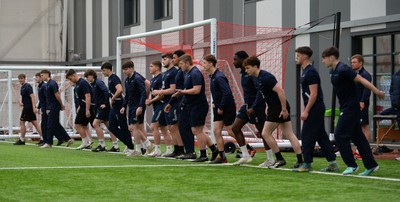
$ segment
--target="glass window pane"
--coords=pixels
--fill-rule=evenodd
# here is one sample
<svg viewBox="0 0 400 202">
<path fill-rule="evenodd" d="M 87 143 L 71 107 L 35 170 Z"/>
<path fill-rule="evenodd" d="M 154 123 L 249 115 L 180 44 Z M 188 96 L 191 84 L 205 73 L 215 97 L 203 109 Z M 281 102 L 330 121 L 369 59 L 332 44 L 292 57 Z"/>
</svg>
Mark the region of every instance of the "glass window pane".
<svg viewBox="0 0 400 202">
<path fill-rule="evenodd" d="M 376 68 L 377 68 L 376 70 L 379 76 L 379 73 L 386 73 L 391 74 L 391 56 L 389 55 L 385 55 L 383 56 L 378 56 L 376 57 L 377 61 Z"/>
<path fill-rule="evenodd" d="M 362 55 L 372 55 L 373 53 L 373 38 L 371 37 L 367 37 L 369 38 L 362 38 Z"/>
<path fill-rule="evenodd" d="M 391 37 L 390 35 L 386 35 L 384 36 L 380 36 L 376 37 L 376 46 L 377 54 L 386 53 L 391 53 Z"/>
<path fill-rule="evenodd" d="M 396 34 L 395 37 L 395 50 L 396 52 L 400 52 L 400 34 Z"/>
<path fill-rule="evenodd" d="M 372 56 L 368 57 L 363 57 L 364 59 L 364 65 L 363 65 L 366 70 L 372 75 L 373 71 L 373 60 Z"/>
<path fill-rule="evenodd" d="M 395 70 L 394 71 L 396 72 L 400 70 L 400 54 L 399 54 L 395 56 L 395 63 L 394 61 L 395 65 Z"/>
</svg>

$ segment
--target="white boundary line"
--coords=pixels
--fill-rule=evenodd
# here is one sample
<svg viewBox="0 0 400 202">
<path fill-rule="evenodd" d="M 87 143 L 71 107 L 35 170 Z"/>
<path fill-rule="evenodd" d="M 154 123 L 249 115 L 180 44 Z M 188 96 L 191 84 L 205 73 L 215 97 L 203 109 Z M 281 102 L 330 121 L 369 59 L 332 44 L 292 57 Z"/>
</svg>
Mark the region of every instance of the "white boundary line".
<svg viewBox="0 0 400 202">
<path fill-rule="evenodd" d="M 219 164 L 205 164 L 203 163 L 199 164 L 177 164 L 173 165 L 169 164 L 168 165 L 164 164 L 144 165 L 127 165 L 95 166 L 66 166 L 44 167 L 0 167 L 0 170 L 35 170 L 56 169 L 86 169 L 109 168 L 148 168 L 155 167 L 153 168 L 162 167 L 212 167 L 229 166 L 233 166 L 233 163 Z M 325 172 L 315 171 L 311 171 L 307 173 L 313 174 L 332 175 L 334 176 L 349 177 L 361 178 L 377 180 L 391 181 L 400 182 L 400 178 L 391 178 L 383 177 L 369 176 L 347 175 L 343 175 L 340 173 Z M 293 172 L 293 169 L 283 168 L 269 168 L 261 167 L 253 165 L 242 165 L 240 166 L 259 169 L 267 169 Z M 67 149 L 71 150 L 75 150 L 77 148 L 70 147 L 54 146 L 54 148 Z M 29 144 L 29 143 L 25 145 L 32 146 L 37 146 L 34 144 Z M 110 152 L 116 154 L 125 154 L 121 152 L 119 153 L 114 152 Z M 0 141 L 6 143 L 14 143 L 12 142 L 4 141 Z M 171 158 L 161 158 L 166 159 L 177 160 Z M 85 151 L 91 151 L 89 150 L 82 150 Z M 42 149 L 45 150 L 47 149 Z"/>
</svg>

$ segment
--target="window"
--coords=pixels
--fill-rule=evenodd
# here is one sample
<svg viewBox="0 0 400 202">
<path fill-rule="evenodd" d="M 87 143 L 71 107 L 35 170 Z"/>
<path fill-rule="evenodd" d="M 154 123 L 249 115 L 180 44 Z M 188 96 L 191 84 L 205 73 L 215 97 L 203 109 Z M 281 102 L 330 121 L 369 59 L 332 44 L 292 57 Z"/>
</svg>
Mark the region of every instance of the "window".
<svg viewBox="0 0 400 202">
<path fill-rule="evenodd" d="M 172 17 L 172 0 L 154 0 L 154 7 L 155 5 L 154 14 L 155 18 L 153 19 L 158 20 L 160 19 Z"/>
<path fill-rule="evenodd" d="M 124 0 L 124 26 L 138 25 L 140 22 L 139 18 L 140 16 L 140 3 L 139 5 L 140 0 Z"/>
</svg>

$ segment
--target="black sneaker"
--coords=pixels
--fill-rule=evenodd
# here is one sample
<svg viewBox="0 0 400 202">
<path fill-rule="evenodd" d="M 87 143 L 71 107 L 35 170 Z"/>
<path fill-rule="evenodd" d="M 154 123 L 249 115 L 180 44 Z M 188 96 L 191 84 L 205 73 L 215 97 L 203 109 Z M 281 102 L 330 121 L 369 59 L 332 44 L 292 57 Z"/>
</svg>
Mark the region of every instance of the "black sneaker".
<svg viewBox="0 0 400 202">
<path fill-rule="evenodd" d="M 235 158 L 240 158 L 238 159 L 242 158 L 242 152 L 241 151 L 237 151 Z"/>
<path fill-rule="evenodd" d="M 375 155 L 382 155 L 383 152 L 381 148 L 379 147 L 372 153 Z"/>
<path fill-rule="evenodd" d="M 273 166 L 270 167 L 272 168 L 276 168 L 286 165 L 286 161 L 284 160 L 277 160 Z"/>
<path fill-rule="evenodd" d="M 106 148 L 101 146 L 102 145 L 98 145 L 97 147 L 92 149 L 91 151 L 94 152 L 105 152 L 106 150 Z"/>
<path fill-rule="evenodd" d="M 141 152 L 143 156 L 145 154 L 147 150 L 145 148 L 141 148 Z"/>
<path fill-rule="evenodd" d="M 210 161 L 214 161 L 218 156 L 219 152 L 217 149 L 214 151 L 212 151 L 212 156 L 210 160 Z"/>
<path fill-rule="evenodd" d="M 120 152 L 120 148 L 115 148 L 114 146 L 110 149 L 106 151 L 108 152 Z"/>
<path fill-rule="evenodd" d="M 223 158 L 219 157 L 217 158 L 213 161 L 210 161 L 210 164 L 218 164 L 227 163 L 228 162 L 226 158 L 227 157 Z"/>
<path fill-rule="evenodd" d="M 165 155 L 163 155 L 163 157 L 170 158 L 175 158 L 181 154 L 177 153 L 173 152 L 173 153 Z"/>
<path fill-rule="evenodd" d="M 290 168 L 298 168 L 304 163 L 301 162 L 297 162 Z"/>
<path fill-rule="evenodd" d="M 60 146 L 64 143 L 66 142 L 63 140 L 58 140 L 58 141 L 56 145 L 56 146 Z"/>
<path fill-rule="evenodd" d="M 92 149 L 92 145 L 89 145 L 83 148 L 81 149 Z"/>
<path fill-rule="evenodd" d="M 192 159 L 196 159 L 197 155 L 196 157 L 196 153 L 186 153 L 184 154 L 183 154 L 177 157 L 177 159 L 183 159 L 181 160 Z"/>
<path fill-rule="evenodd" d="M 21 141 L 20 139 L 13 144 L 15 145 L 25 145 L 25 141 Z"/>
<path fill-rule="evenodd" d="M 193 162 L 205 162 L 209 160 L 208 157 L 199 157 L 195 159 L 194 158 Z"/>
<path fill-rule="evenodd" d="M 38 146 L 42 146 L 46 143 L 42 140 L 41 140 L 37 143 Z"/>
<path fill-rule="evenodd" d="M 387 148 L 389 147 L 382 145 L 384 146 L 379 146 L 379 147 L 383 153 L 388 153 L 393 152 L 393 149 Z"/>
</svg>

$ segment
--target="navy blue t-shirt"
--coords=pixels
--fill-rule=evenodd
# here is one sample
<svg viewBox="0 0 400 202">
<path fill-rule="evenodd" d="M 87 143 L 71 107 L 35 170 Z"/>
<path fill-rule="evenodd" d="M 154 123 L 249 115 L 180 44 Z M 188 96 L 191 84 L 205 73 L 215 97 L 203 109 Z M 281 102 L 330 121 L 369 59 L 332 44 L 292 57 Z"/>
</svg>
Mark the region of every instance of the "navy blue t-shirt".
<svg viewBox="0 0 400 202">
<path fill-rule="evenodd" d="M 47 108 L 50 109 L 58 109 L 62 107 L 56 98 L 55 93 L 59 92 L 58 85 L 54 80 L 50 79 L 47 83 L 46 88 L 46 98 Z"/>
<path fill-rule="evenodd" d="M 28 83 L 24 83 L 24 85 L 22 85 L 20 90 L 20 94 L 22 98 L 23 107 L 26 108 L 32 108 L 32 100 L 30 96 L 32 93 L 33 95 L 33 90 L 32 86 Z"/>
<path fill-rule="evenodd" d="M 89 82 L 88 82 L 82 78 L 80 78 L 76 84 L 74 91 L 74 98 L 76 102 L 74 103 L 78 104 L 81 110 L 86 108 L 85 94 L 90 94 L 91 96 L 91 103 L 93 100 L 93 94 L 91 90 L 91 86 L 90 86 Z"/>
<path fill-rule="evenodd" d="M 195 66 L 191 69 L 191 70 L 186 73 L 184 84 L 185 89 L 192 89 L 194 86 L 201 85 L 201 90 L 199 94 L 191 95 L 185 95 L 186 99 L 185 102 L 189 105 L 197 104 L 198 103 L 207 102 L 207 100 L 205 94 L 205 83 L 203 75 L 199 69 Z"/>
<path fill-rule="evenodd" d="M 109 76 L 108 81 L 108 85 L 109 91 L 111 95 L 109 96 L 113 97 L 115 94 L 117 90 L 116 87 L 117 85 L 121 84 L 121 80 L 120 79 L 117 75 L 113 74 Z M 116 102 L 121 101 L 123 101 L 122 92 L 115 100 Z"/>
<path fill-rule="evenodd" d="M 186 73 L 182 70 L 179 68 L 177 72 L 175 77 L 175 81 L 176 89 L 184 89 L 184 83 L 185 75 Z"/>
<path fill-rule="evenodd" d="M 39 103 L 38 108 L 42 110 L 43 113 L 47 108 L 46 101 L 46 83 L 42 81 L 43 82 L 39 83 L 38 88 L 38 93 Z"/>
<path fill-rule="evenodd" d="M 139 73 L 135 71 L 131 77 L 126 78 L 125 82 L 126 94 L 126 98 L 124 102 L 124 105 L 125 109 L 128 105 L 131 108 L 143 107 L 144 109 L 145 105 L 145 102 L 147 94 L 145 85 L 145 81 L 144 77 L 139 74 Z"/>
<path fill-rule="evenodd" d="M 302 74 L 301 79 L 302 95 L 304 103 L 304 106 L 306 106 L 309 100 L 310 94 L 309 86 L 311 85 L 318 84 L 318 88 L 316 101 L 323 101 L 323 94 L 321 86 L 320 77 L 318 73 L 312 64 L 310 64 L 304 69 Z"/>
<path fill-rule="evenodd" d="M 177 67 L 173 67 L 171 68 L 162 74 L 162 90 L 169 89 L 171 84 L 175 84 L 175 78 L 178 71 L 176 68 Z M 164 95 L 163 101 L 166 102 L 168 102 L 170 99 L 172 95 Z"/>
<path fill-rule="evenodd" d="M 357 73 L 351 68 L 345 64 L 341 62 L 339 62 L 336 67 L 337 68 L 330 70 L 331 83 L 335 86 L 337 91 L 336 92 L 339 102 L 341 111 L 348 110 L 360 110 L 359 106 L 359 102 L 356 93 L 356 89 L 354 80 L 357 75 Z"/>
<path fill-rule="evenodd" d="M 231 91 L 230 87 L 229 82 L 225 75 L 217 69 L 216 70 L 213 75 L 210 76 L 210 87 L 213 100 L 213 103 L 217 109 L 226 109 L 224 108 L 230 106 L 235 103 L 234 102 L 234 98 Z"/>
<path fill-rule="evenodd" d="M 94 102 L 96 106 L 96 108 L 100 107 L 103 103 L 104 104 L 107 106 L 109 105 L 109 92 L 107 87 L 103 81 L 99 79 L 95 79 L 95 80 L 91 85 L 94 97 Z"/>
<path fill-rule="evenodd" d="M 158 90 L 162 89 L 162 74 L 158 74 L 158 75 L 152 78 L 150 82 L 151 83 L 150 88 L 151 92 L 155 91 L 153 90 Z M 162 104 L 161 100 L 159 100 L 153 103 L 153 108 L 154 108 Z M 152 94 L 152 99 L 156 96 Z"/>
<path fill-rule="evenodd" d="M 366 88 L 360 83 L 356 83 L 357 95 L 358 99 L 360 102 L 364 102 L 367 106 L 369 105 L 369 101 L 371 93 L 371 91 L 367 88 Z M 358 72 L 359 75 L 370 82 L 371 82 L 371 75 L 366 71 L 364 67 L 362 67 Z"/>
<path fill-rule="evenodd" d="M 255 101 L 258 89 L 257 90 L 258 83 L 257 78 L 252 76 L 250 76 L 242 69 L 240 73 L 241 75 L 241 83 L 243 90 L 244 102 L 250 106 L 253 105 L 254 101 Z"/>
<path fill-rule="evenodd" d="M 274 75 L 264 70 L 260 70 L 260 72 L 258 78 L 259 92 L 264 100 L 270 108 L 277 106 L 281 104 L 278 95 L 273 89 L 278 82 L 277 81 Z"/>
</svg>

